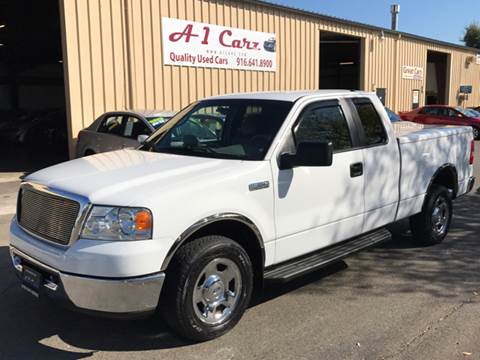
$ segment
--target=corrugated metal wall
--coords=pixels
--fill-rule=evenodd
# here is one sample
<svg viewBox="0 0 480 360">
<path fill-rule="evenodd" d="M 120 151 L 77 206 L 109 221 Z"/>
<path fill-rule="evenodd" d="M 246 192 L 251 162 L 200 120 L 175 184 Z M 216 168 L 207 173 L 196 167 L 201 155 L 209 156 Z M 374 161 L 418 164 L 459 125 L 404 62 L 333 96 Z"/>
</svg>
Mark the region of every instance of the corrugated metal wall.
<svg viewBox="0 0 480 360">
<path fill-rule="evenodd" d="M 70 128 L 72 141 L 79 131 L 105 111 L 128 108 L 152 108 L 170 110 L 178 110 L 194 100 L 213 95 L 230 92 L 303 89 L 318 89 L 319 82 L 320 30 L 336 32 L 363 38 L 363 58 L 361 83 L 364 90 L 373 91 L 377 88 L 387 88 L 387 106 L 398 111 L 410 109 L 413 89 L 424 89 L 424 81 L 408 80 L 401 79 L 401 65 L 422 66 L 426 77 L 427 50 L 443 51 L 451 55 L 450 104 L 457 104 L 456 91 L 461 84 L 480 84 L 480 65 L 471 64 L 467 69 L 465 59 L 474 54 L 466 50 L 445 47 L 388 33 L 384 34 L 367 28 L 324 19 L 262 4 L 254 4 L 249 1 L 189 0 L 60 0 L 63 26 L 64 62 L 66 77 L 67 106 L 70 114 Z M 183 67 L 163 65 L 161 37 L 161 18 L 165 16 L 267 32 L 274 32 L 277 36 L 277 72 L 270 72 Z M 480 104 L 479 86 L 474 86 L 474 93 L 470 97 L 469 105 Z M 424 100 L 424 94 L 420 95 L 422 105 Z"/>
</svg>

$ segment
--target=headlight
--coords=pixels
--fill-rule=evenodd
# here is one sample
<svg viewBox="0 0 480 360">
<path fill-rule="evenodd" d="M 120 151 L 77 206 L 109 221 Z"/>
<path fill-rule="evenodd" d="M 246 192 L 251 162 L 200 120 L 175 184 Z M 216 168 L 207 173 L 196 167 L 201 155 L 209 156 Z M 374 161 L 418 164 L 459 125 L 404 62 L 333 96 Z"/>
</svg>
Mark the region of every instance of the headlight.
<svg viewBox="0 0 480 360">
<path fill-rule="evenodd" d="M 143 208 L 117 207 L 98 206 L 93 206 L 83 228 L 81 238 L 100 240 L 140 240 L 151 239 L 152 235 L 152 216 L 150 210 Z"/>
</svg>

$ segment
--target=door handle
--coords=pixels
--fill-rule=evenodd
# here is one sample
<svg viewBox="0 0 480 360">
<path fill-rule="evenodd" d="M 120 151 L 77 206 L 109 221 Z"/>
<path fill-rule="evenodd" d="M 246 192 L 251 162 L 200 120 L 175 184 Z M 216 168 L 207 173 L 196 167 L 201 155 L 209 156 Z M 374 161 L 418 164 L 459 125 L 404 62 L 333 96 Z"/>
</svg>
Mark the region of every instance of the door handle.
<svg viewBox="0 0 480 360">
<path fill-rule="evenodd" d="M 358 177 L 363 175 L 363 163 L 361 162 L 357 162 L 359 163 L 354 163 L 350 165 L 350 177 Z"/>
</svg>

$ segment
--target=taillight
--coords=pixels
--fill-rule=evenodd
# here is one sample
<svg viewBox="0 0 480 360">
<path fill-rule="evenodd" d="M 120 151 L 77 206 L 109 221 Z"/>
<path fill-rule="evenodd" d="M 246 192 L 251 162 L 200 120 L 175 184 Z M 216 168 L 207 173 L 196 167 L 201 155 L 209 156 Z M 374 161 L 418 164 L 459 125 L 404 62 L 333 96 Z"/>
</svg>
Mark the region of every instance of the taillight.
<svg viewBox="0 0 480 360">
<path fill-rule="evenodd" d="M 77 141 L 80 141 L 81 136 L 82 132 L 80 131 L 77 136 Z"/>
<path fill-rule="evenodd" d="M 472 165 L 474 164 L 474 149 L 475 145 L 474 145 L 475 143 L 473 139 L 471 142 L 470 157 L 469 164 Z"/>
</svg>

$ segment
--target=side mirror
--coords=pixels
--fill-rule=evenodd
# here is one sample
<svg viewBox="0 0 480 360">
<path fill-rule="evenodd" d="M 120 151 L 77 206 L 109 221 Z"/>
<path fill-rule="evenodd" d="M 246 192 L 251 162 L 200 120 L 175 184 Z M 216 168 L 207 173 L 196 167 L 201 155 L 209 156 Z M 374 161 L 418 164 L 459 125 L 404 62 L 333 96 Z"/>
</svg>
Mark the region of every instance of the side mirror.
<svg viewBox="0 0 480 360">
<path fill-rule="evenodd" d="M 150 135 L 143 134 L 142 135 L 138 135 L 137 137 L 137 141 L 141 144 L 142 144 L 146 141 L 149 136 Z"/>
<path fill-rule="evenodd" d="M 333 153 L 333 146 L 332 142 L 306 141 L 298 144 L 296 154 L 289 154 L 285 153 L 280 156 L 280 162 L 279 166 L 281 170 L 302 166 L 317 167 L 324 167 L 332 165 Z"/>
</svg>

